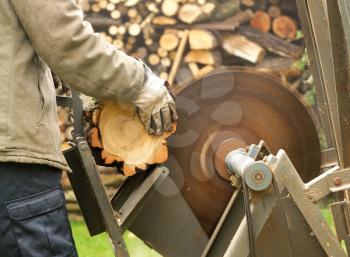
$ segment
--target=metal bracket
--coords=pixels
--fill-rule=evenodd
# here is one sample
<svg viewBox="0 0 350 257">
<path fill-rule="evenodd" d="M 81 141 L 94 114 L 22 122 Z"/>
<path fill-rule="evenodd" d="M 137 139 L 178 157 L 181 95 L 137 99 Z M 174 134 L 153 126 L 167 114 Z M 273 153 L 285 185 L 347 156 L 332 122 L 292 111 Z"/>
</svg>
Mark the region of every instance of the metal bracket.
<svg viewBox="0 0 350 257">
<path fill-rule="evenodd" d="M 340 171 L 329 174 L 327 177 L 329 188 L 329 190 L 333 193 L 348 190 L 350 189 L 350 170 L 342 170 L 344 171 Z"/>
</svg>

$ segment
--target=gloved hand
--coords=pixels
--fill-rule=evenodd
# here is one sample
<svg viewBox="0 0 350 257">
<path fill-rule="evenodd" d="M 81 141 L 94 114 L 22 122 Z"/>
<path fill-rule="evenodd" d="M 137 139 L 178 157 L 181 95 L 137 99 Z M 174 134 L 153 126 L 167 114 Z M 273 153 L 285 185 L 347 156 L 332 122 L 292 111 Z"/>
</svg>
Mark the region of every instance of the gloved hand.
<svg viewBox="0 0 350 257">
<path fill-rule="evenodd" d="M 165 131 L 173 131 L 173 122 L 177 121 L 178 117 L 176 111 L 175 103 L 173 98 L 169 92 L 166 86 L 166 82 L 161 79 L 152 72 L 149 68 L 145 66 L 146 72 L 146 77 L 145 82 L 137 98 L 133 103 L 137 107 L 139 116 L 141 120 L 144 124 L 147 132 L 150 134 L 161 135 Z"/>
</svg>

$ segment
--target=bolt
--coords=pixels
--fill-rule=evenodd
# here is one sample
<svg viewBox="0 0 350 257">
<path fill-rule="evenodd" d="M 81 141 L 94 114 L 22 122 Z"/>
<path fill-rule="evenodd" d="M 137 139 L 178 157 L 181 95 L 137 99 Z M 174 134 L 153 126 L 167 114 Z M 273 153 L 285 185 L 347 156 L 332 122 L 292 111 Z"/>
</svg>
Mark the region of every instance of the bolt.
<svg viewBox="0 0 350 257">
<path fill-rule="evenodd" d="M 255 173 L 253 177 L 253 179 L 256 183 L 260 183 L 264 180 L 264 176 L 263 172 L 259 171 L 260 172 Z"/>
<path fill-rule="evenodd" d="M 235 188 L 239 188 L 241 184 L 241 182 L 239 178 L 237 176 L 233 175 L 230 177 L 231 185 Z"/>
<path fill-rule="evenodd" d="M 340 177 L 335 177 L 333 180 L 334 185 L 339 186 L 342 184 L 342 181 Z"/>
</svg>

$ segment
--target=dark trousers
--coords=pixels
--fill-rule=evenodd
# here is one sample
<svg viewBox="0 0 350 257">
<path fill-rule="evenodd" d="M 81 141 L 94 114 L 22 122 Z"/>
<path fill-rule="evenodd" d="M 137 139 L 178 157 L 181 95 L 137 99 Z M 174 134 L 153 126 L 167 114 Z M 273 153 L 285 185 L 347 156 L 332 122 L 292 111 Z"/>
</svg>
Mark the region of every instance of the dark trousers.
<svg viewBox="0 0 350 257">
<path fill-rule="evenodd" d="M 51 167 L 43 165 L 11 163 L 0 163 L 0 257 L 78 257 L 74 243 L 67 215 L 63 190 L 60 185 L 61 171 Z"/>
</svg>

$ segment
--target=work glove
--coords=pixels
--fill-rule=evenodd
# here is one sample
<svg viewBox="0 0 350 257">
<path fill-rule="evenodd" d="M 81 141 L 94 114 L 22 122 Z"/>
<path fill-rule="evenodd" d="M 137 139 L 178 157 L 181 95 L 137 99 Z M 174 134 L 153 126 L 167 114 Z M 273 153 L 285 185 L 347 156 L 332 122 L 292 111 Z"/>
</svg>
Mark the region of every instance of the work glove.
<svg viewBox="0 0 350 257">
<path fill-rule="evenodd" d="M 134 102 L 133 102 L 137 108 L 140 119 L 144 123 L 147 133 L 151 134 L 160 135 L 164 132 L 173 130 L 173 123 L 177 121 L 178 117 L 176 111 L 175 103 L 173 97 L 170 93 L 168 89 L 167 82 L 161 79 L 157 76 L 145 65 L 145 82 L 141 89 L 139 94 Z"/>
</svg>

